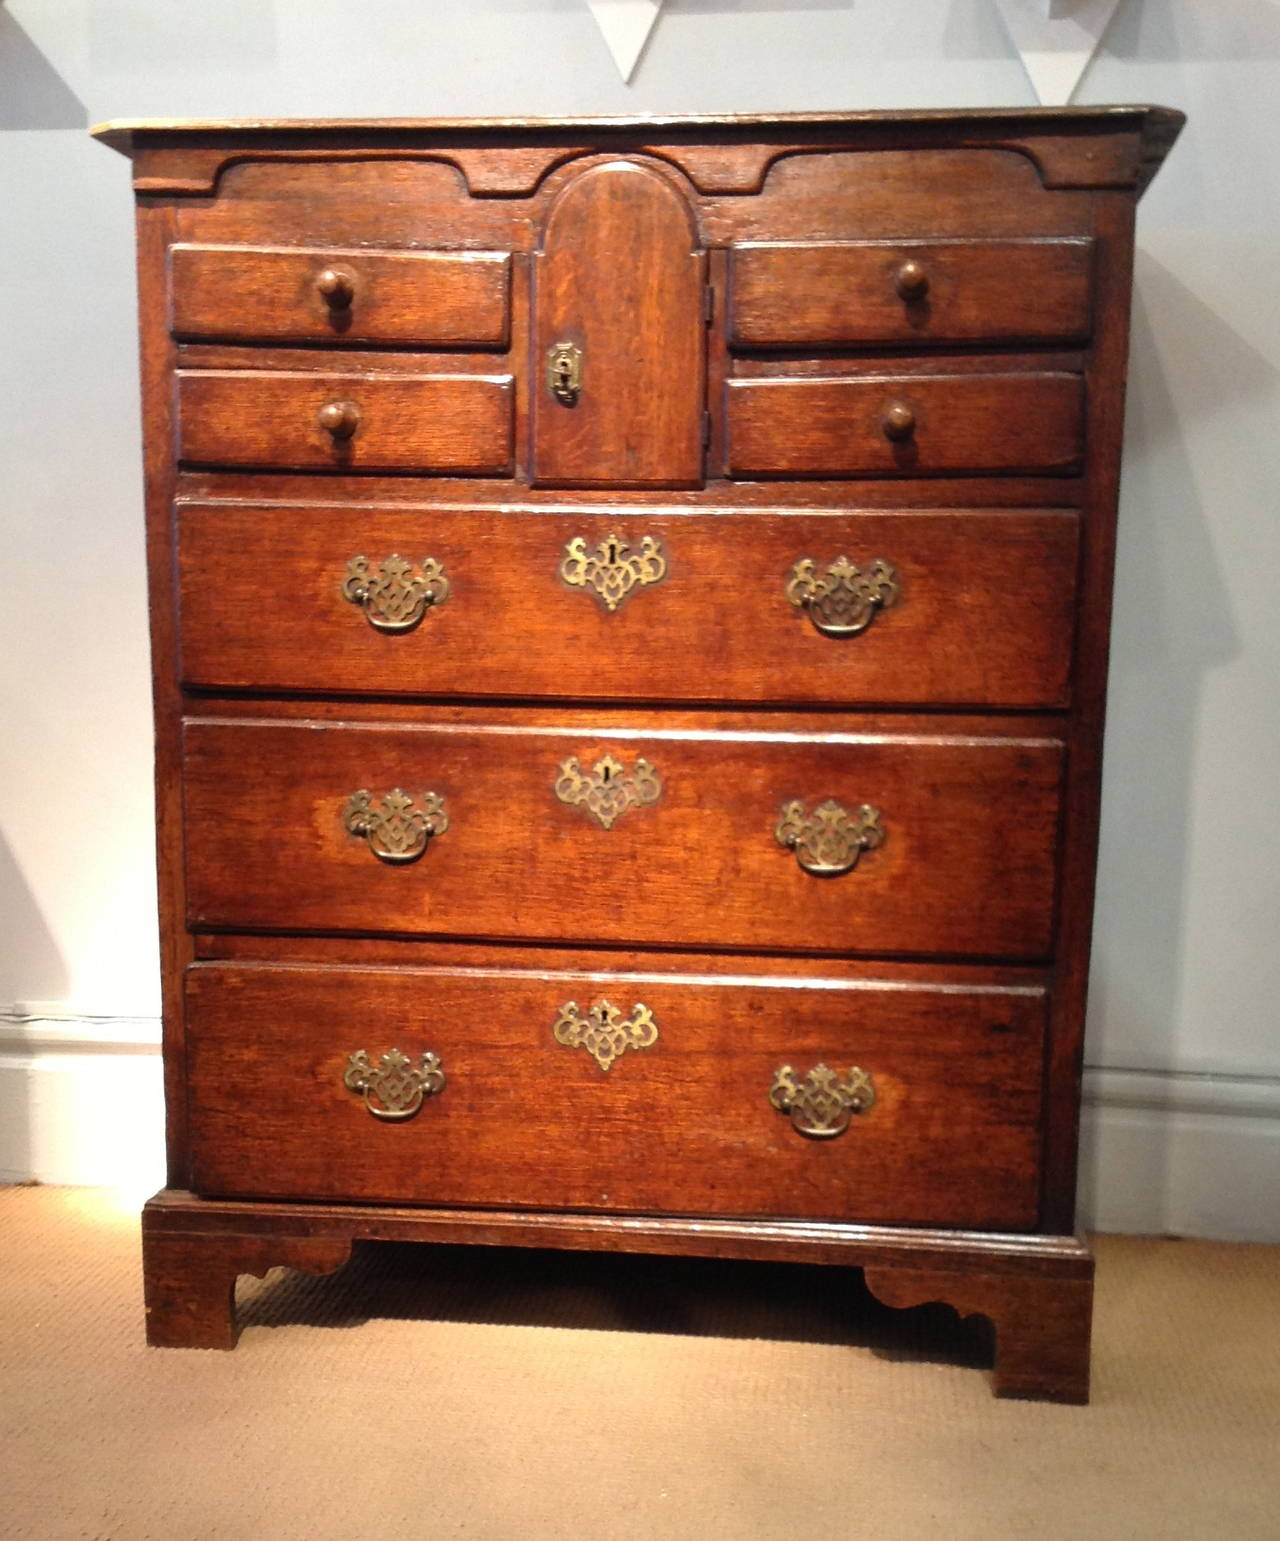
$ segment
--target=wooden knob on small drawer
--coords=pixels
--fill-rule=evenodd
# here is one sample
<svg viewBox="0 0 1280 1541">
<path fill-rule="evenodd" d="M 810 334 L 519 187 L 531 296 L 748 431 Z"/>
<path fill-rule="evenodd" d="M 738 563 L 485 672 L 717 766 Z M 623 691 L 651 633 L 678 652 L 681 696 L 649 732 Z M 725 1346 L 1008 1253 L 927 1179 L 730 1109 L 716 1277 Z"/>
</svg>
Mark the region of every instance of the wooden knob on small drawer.
<svg viewBox="0 0 1280 1541">
<path fill-rule="evenodd" d="M 315 281 L 317 289 L 331 307 L 338 309 L 346 308 L 351 305 L 355 291 L 355 275 L 348 270 L 341 268 L 326 268 L 320 272 Z"/>
<path fill-rule="evenodd" d="M 359 424 L 360 412 L 357 405 L 350 401 L 332 401 L 322 406 L 317 415 L 317 420 L 321 428 L 328 432 L 335 440 L 344 440 L 353 436 Z"/>
<path fill-rule="evenodd" d="M 929 289 L 929 277 L 922 263 L 911 258 L 898 267 L 895 277 L 895 286 L 898 294 L 904 301 L 911 302 L 921 300 Z"/>
<path fill-rule="evenodd" d="M 898 442 L 910 439 L 916 429 L 916 419 L 914 411 L 903 401 L 894 401 L 887 406 L 882 417 L 881 424 L 885 436 L 891 440 Z"/>
</svg>

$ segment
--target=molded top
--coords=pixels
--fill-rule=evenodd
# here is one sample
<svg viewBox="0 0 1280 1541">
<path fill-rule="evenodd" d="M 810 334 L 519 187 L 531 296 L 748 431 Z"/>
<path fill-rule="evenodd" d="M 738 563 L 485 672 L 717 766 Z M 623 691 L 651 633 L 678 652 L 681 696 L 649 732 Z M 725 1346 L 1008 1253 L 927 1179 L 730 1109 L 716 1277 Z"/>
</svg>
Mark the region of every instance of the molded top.
<svg viewBox="0 0 1280 1541">
<path fill-rule="evenodd" d="M 1164 138 L 1166 150 L 1186 119 L 1178 110 L 1149 105 L 1031 107 L 804 113 L 577 116 L 558 118 L 537 117 L 219 119 L 119 119 L 94 126 L 92 135 L 125 154 L 131 151 L 138 136 L 212 134 L 240 137 L 267 135 L 416 134 L 569 130 L 612 131 L 662 130 L 669 131 L 724 127 L 766 128 L 865 126 L 897 123 L 1023 121 L 1040 132 L 1060 126 L 1078 131 L 1090 119 L 1111 124 L 1118 119 L 1141 119 L 1144 132 Z"/>
<path fill-rule="evenodd" d="M 1119 131 L 1139 136 L 1138 161 L 1127 184 L 1143 191 L 1184 125 L 1185 115 L 1178 110 L 1146 105 L 1117 105 L 762 114 L 646 115 L 563 117 L 324 119 L 157 119 L 115 120 L 93 127 L 92 135 L 127 156 L 153 151 L 169 154 L 315 146 L 386 144 L 387 148 L 435 148 L 438 141 L 464 139 L 479 147 L 492 138 L 526 137 L 544 142 L 558 135 L 657 135 L 689 142 L 690 136 L 771 139 L 812 134 L 819 138 L 881 139 L 896 128 L 910 130 L 912 140 L 928 137 L 930 128 L 1005 138 L 1068 140 Z M 195 191 L 194 184 L 161 176 L 145 180 L 145 190 Z M 1092 185 L 1086 181 L 1059 185 Z"/>
</svg>

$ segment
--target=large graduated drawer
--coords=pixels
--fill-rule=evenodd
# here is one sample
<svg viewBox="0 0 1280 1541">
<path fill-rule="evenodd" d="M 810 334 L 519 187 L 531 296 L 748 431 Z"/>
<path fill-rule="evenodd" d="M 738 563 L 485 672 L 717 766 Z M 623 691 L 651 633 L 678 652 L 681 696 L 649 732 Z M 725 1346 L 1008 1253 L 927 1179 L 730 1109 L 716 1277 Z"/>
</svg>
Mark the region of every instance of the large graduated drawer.
<svg viewBox="0 0 1280 1541">
<path fill-rule="evenodd" d="M 188 893 L 193 928 L 249 928 L 821 951 L 1040 959 L 1050 952 L 1064 746 L 1051 738 L 923 734 L 907 722 L 900 731 L 782 731 L 763 725 L 745 729 L 568 727 L 546 714 L 537 722 L 192 720 L 185 729 Z M 422 840 L 405 835 L 397 812 L 429 820 Z"/>
<path fill-rule="evenodd" d="M 1045 992 L 1037 987 L 974 987 L 775 977 L 746 964 L 733 978 L 496 970 L 195 966 L 188 975 L 194 1164 L 201 1191 L 227 1195 L 819 1218 L 1019 1228 L 1034 1224 L 1038 1200 L 1038 1141 Z M 843 1080 L 854 1067 L 867 1077 L 868 1105 L 840 1125 L 799 1109 L 794 1117 L 769 1099 L 784 1066 L 798 1082 L 824 1063 Z M 430 1052 L 440 1065 L 421 1104 L 405 1119 L 390 1117 L 378 1074 L 384 1055 L 399 1051 L 413 1068 Z M 590 1032 L 589 1013 L 612 1005 L 621 1024 L 645 1023 L 635 1043 L 609 1059 Z M 347 1082 L 353 1053 L 372 1066 L 368 1094 Z"/>
<path fill-rule="evenodd" d="M 578 509 L 270 507 L 200 502 L 178 507 L 182 676 L 193 686 L 392 694 L 685 701 L 1055 708 L 1068 700 L 1080 518 L 1074 509 L 795 510 Z"/>
</svg>

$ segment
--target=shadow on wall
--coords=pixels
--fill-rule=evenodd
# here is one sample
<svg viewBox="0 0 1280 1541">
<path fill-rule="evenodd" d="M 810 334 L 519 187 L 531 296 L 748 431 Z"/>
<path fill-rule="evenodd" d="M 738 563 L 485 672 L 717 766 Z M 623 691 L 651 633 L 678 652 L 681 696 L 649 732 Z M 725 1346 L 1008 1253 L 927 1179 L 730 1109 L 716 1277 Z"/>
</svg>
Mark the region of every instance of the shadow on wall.
<svg viewBox="0 0 1280 1541">
<path fill-rule="evenodd" d="M 137 77 L 138 63 L 144 59 L 147 76 L 172 83 L 195 76 L 203 83 L 216 76 L 242 77 L 281 64 L 277 35 L 277 7 L 269 0 L 220 0 L 217 5 L 157 4 L 155 0 L 102 0 L 89 7 L 88 28 L 89 58 L 94 75 Z M 320 5 L 317 10 L 340 15 L 339 7 Z M 317 17 L 316 27 L 331 18 Z"/>
<path fill-rule="evenodd" d="M 1185 443 L 1187 434 L 1229 417 L 1238 406 L 1272 398 L 1279 387 L 1275 367 L 1167 269 L 1142 253 L 1137 266 L 1123 494 L 1119 529 L 1109 717 L 1114 727 L 1107 740 L 1099 888 L 1090 996 L 1087 1064 L 1106 1067 L 1132 1057 L 1108 1049 L 1109 1039 L 1160 1045 L 1158 1064 L 1175 1062 L 1186 951 L 1184 943 L 1195 748 L 1203 677 L 1237 656 L 1241 647 L 1210 529 L 1215 510 L 1204 507 Z M 1152 1213 L 1163 1213 L 1162 1200 L 1169 1194 L 1174 1152 L 1154 1140 L 1140 1147 L 1150 1152 L 1150 1170 L 1126 1174 L 1126 1185 L 1150 1195 Z M 1085 1216 L 1095 1214 L 1103 1150 L 1090 1138 L 1081 1153 L 1081 1202 Z M 1174 1125 L 1168 1118 L 1153 1121 L 1167 1139 Z"/>
<path fill-rule="evenodd" d="M 1122 59 L 1173 60 L 1185 63 L 1221 60 L 1246 60 L 1280 57 L 1280 11 L 1271 0 L 1215 0 L 1212 6 L 1195 5 L 1187 0 L 1122 0 L 1104 41 L 1108 52 Z"/>
<path fill-rule="evenodd" d="M 0 834 L 0 913 L 3 917 L 3 951 L 0 955 L 0 1012 L 11 1011 L 18 978 L 23 981 L 22 992 L 26 997 L 52 1001 L 62 1001 L 69 991 L 69 975 L 66 963 L 27 882 L 23 871 L 4 838 Z"/>
<path fill-rule="evenodd" d="M 66 964 L 24 876 L 6 841 L 0 836 L 0 914 L 3 918 L 3 951 L 0 955 L 0 1177 L 25 1177 L 31 1170 L 34 1140 L 30 1101 L 30 1049 L 21 1023 L 12 1016 L 14 986 L 20 976 L 28 992 L 34 983 L 48 1000 L 62 1000 L 70 989 Z"/>
<path fill-rule="evenodd" d="M 1280 57 L 1280 11 L 1272 0 L 1214 0 L 1214 5 L 1195 5 L 1193 0 L 1121 0 L 1101 46 L 1108 55 L 1125 60 L 1199 62 Z M 951 0 L 943 37 L 944 55 L 950 59 L 1001 59 L 1009 56 L 1013 45 L 993 0 Z M 668 5 L 712 6 L 717 0 L 668 0 Z"/>
<path fill-rule="evenodd" d="M 0 130 L 75 129 L 88 126 L 88 116 L 86 108 L 13 17 L 4 8 L 0 0 Z"/>
</svg>

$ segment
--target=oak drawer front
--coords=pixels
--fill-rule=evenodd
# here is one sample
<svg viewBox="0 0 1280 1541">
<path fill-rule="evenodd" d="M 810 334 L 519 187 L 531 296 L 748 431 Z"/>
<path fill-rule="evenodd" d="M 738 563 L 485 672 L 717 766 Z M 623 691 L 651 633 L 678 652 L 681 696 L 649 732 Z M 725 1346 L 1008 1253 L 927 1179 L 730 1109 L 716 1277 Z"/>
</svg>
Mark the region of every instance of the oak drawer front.
<svg viewBox="0 0 1280 1541">
<path fill-rule="evenodd" d="M 450 347 L 506 347 L 509 331 L 510 254 L 500 252 L 425 252 L 181 244 L 170 249 L 172 331 L 181 338 L 204 339 L 393 344 Z"/>
<path fill-rule="evenodd" d="M 863 344 L 1079 341 L 1090 332 L 1092 241 L 1076 238 L 998 241 L 755 244 L 733 247 L 730 258 L 730 344 L 742 348 L 845 346 Z"/>
<path fill-rule="evenodd" d="M 511 375 L 383 375 L 280 371 L 177 371 L 179 459 L 194 465 L 340 471 L 409 470 L 478 474 L 510 474 L 513 450 L 513 383 Z"/>
<path fill-rule="evenodd" d="M 1083 380 L 1073 373 L 1041 373 L 843 377 L 764 377 L 731 379 L 726 386 L 726 466 L 730 476 L 786 476 L 925 475 L 959 472 L 1066 472 L 1078 467 L 1083 449 Z"/>
<path fill-rule="evenodd" d="M 1054 707 L 1067 704 L 1079 518 L 1073 510 L 1026 510 L 803 513 L 600 509 L 547 513 L 464 509 L 277 508 L 192 503 L 178 507 L 183 678 L 194 686 L 481 696 Z"/>
<path fill-rule="evenodd" d="M 188 1058 L 194 1187 L 204 1195 L 815 1218 L 1017 1229 L 1036 1221 L 1044 995 L 1039 989 L 968 988 L 736 977 L 733 981 L 649 975 L 198 965 L 188 972 Z"/>
<path fill-rule="evenodd" d="M 668 731 L 447 722 L 423 724 L 194 719 L 185 728 L 188 903 L 193 928 L 324 930 L 502 939 L 585 940 L 665 945 L 1040 959 L 1050 952 L 1062 745 L 1057 740 L 900 734 Z"/>
</svg>

